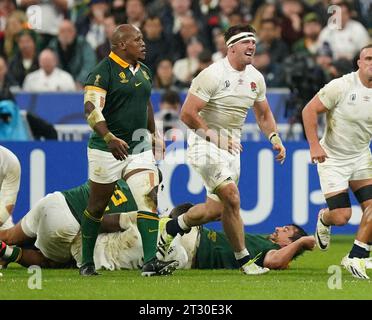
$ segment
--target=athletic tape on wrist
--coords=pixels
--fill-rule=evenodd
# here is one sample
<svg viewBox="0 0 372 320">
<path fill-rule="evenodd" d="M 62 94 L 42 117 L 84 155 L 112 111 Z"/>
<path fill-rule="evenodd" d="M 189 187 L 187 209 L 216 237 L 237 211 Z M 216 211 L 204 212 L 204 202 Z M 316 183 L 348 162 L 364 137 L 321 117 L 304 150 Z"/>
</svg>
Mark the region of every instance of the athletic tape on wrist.
<svg viewBox="0 0 372 320">
<path fill-rule="evenodd" d="M 114 134 L 113 134 L 110 132 L 108 132 L 103 138 L 104 140 L 107 144 L 115 137 Z"/>
</svg>

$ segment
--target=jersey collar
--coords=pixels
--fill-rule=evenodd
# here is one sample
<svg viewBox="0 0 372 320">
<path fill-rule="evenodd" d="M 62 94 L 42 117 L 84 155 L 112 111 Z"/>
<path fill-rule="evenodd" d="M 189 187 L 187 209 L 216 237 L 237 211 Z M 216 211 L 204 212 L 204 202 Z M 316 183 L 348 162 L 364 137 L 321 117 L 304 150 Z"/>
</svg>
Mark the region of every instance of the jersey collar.
<svg viewBox="0 0 372 320">
<path fill-rule="evenodd" d="M 118 55 L 111 51 L 109 55 L 110 58 L 115 62 L 124 68 L 128 68 L 130 65 L 125 60 L 121 59 Z M 138 62 L 135 69 L 136 70 L 138 70 L 140 66 Z"/>
</svg>

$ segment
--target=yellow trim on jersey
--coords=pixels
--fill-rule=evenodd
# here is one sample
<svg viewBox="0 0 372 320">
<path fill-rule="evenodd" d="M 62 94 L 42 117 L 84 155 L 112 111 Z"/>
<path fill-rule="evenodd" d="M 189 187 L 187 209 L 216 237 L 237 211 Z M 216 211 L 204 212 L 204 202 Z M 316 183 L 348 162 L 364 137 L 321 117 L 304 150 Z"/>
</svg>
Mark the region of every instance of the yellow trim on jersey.
<svg viewBox="0 0 372 320">
<path fill-rule="evenodd" d="M 90 85 L 88 85 L 84 87 L 85 92 L 86 91 L 90 90 L 88 91 L 95 91 L 101 93 L 105 93 L 105 95 L 107 91 L 99 87 Z"/>
<path fill-rule="evenodd" d="M 160 219 L 158 217 L 154 217 L 149 215 L 138 213 L 137 215 L 137 219 L 139 218 L 153 220 L 159 221 Z"/>
<path fill-rule="evenodd" d="M 113 52 L 111 51 L 109 55 L 110 58 L 115 62 L 124 68 L 128 68 L 130 65 L 126 61 L 122 59 L 117 55 Z M 139 67 L 139 63 L 137 63 L 136 68 Z"/>
</svg>

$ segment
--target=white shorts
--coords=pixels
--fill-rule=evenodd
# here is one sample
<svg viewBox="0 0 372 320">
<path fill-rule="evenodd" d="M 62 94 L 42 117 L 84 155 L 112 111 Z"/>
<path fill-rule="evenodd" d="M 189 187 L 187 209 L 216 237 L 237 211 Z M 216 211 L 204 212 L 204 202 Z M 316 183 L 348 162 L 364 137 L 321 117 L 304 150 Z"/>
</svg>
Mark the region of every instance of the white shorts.
<svg viewBox="0 0 372 320">
<path fill-rule="evenodd" d="M 223 182 L 229 178 L 237 185 L 239 180 L 240 172 L 240 153 L 234 155 L 225 150 L 220 149 L 215 145 L 201 138 L 197 138 L 191 137 L 188 142 L 189 144 L 187 152 L 187 160 L 203 179 L 207 192 L 207 196 L 219 202 L 219 198 L 215 193 L 216 188 Z"/>
<path fill-rule="evenodd" d="M 56 192 L 46 195 L 45 197 L 38 201 L 36 205 L 31 209 L 21 221 L 21 226 L 24 233 L 31 238 L 36 238 L 35 246 L 42 252 L 44 256 L 53 261 L 63 263 L 68 262 L 72 257 L 70 252 L 70 248 L 73 240 L 80 230 L 80 225 L 72 214 L 64 197 L 61 192 Z"/>
<path fill-rule="evenodd" d="M 129 155 L 126 159 L 122 161 L 118 160 L 109 152 L 88 148 L 88 156 L 89 178 L 93 182 L 106 184 L 115 182 L 131 171 L 139 168 L 148 169 L 157 172 L 155 161 L 152 150 L 145 151 L 145 152 L 133 155 Z"/>
<path fill-rule="evenodd" d="M 344 190 L 349 188 L 349 181 L 372 179 L 372 156 L 370 150 L 369 150 L 354 158 L 343 160 L 331 158 L 326 158 L 326 161 L 317 165 L 321 188 L 324 195 L 335 192 Z"/>
</svg>

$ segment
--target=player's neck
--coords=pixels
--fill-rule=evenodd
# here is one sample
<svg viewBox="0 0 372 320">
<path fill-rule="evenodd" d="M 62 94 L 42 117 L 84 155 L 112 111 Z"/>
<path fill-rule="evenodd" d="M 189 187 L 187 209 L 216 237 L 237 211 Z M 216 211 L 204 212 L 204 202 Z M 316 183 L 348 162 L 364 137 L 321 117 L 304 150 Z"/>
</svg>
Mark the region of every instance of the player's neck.
<svg viewBox="0 0 372 320">
<path fill-rule="evenodd" d="M 136 66 L 138 62 L 124 54 L 124 53 L 117 51 L 113 51 L 119 58 L 123 60 L 128 64 L 134 66 L 132 67 L 136 67 Z"/>
<path fill-rule="evenodd" d="M 232 68 L 238 71 L 244 71 L 246 67 L 246 64 L 243 64 L 235 59 L 231 58 L 233 57 L 227 56 L 227 58 Z"/>
<path fill-rule="evenodd" d="M 360 71 L 358 71 L 358 75 L 361 82 L 364 86 L 368 88 L 372 88 L 372 77 L 363 76 Z"/>
</svg>

